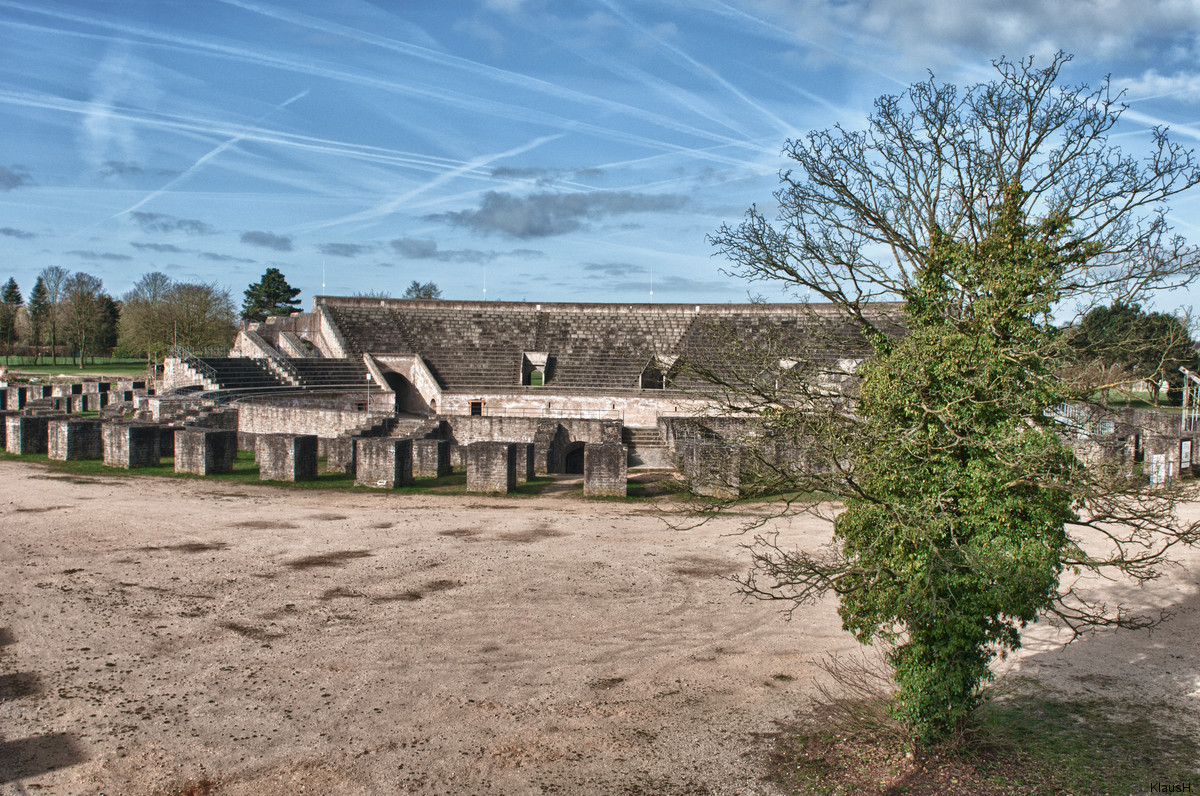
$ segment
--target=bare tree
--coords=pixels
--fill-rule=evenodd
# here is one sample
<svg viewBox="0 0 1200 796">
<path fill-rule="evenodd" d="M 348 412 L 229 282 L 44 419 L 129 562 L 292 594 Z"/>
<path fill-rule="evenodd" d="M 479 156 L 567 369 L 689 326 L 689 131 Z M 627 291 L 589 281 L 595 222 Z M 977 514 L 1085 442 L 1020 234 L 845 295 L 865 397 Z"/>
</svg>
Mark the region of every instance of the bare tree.
<svg viewBox="0 0 1200 796">
<path fill-rule="evenodd" d="M 46 319 L 50 329 L 52 364 L 57 364 L 57 348 L 60 310 L 66 284 L 70 276 L 70 272 L 66 269 L 59 266 L 48 266 L 41 271 L 39 276 L 44 286 L 48 303 L 48 309 Z"/>
</svg>

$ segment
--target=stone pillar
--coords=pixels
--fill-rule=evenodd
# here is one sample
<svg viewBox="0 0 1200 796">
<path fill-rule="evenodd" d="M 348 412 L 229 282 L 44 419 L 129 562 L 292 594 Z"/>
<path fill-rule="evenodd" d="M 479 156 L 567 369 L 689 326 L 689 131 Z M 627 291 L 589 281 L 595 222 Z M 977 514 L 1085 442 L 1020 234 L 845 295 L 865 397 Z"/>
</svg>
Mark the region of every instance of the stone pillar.
<svg viewBox="0 0 1200 796">
<path fill-rule="evenodd" d="M 160 463 L 160 427 L 155 425 L 112 422 L 102 426 L 103 456 L 105 466 L 127 469 L 156 466 Z"/>
<path fill-rule="evenodd" d="M 412 484 L 413 466 L 412 440 L 406 439 L 364 437 L 355 439 L 355 484 L 379 488 L 394 488 Z"/>
<path fill-rule="evenodd" d="M 24 408 L 28 399 L 28 388 L 17 386 L 9 386 L 6 391 L 7 404 L 5 408 L 11 411 L 17 411 Z"/>
<path fill-rule="evenodd" d="M 58 419 L 50 421 L 48 428 L 47 452 L 50 459 L 66 461 L 71 460 L 102 459 L 104 455 L 100 419 Z"/>
<path fill-rule="evenodd" d="M 237 446 L 237 432 L 228 430 L 191 428 L 184 428 L 175 434 L 175 454 L 174 458 L 175 472 L 208 475 L 232 472 Z"/>
<path fill-rule="evenodd" d="M 449 475 L 451 471 L 448 441 L 439 439 L 420 439 L 412 441 L 413 470 L 413 478 L 437 478 Z"/>
<path fill-rule="evenodd" d="M 4 410 L 0 410 L 0 447 L 7 449 L 7 418 L 11 416 L 18 416 L 19 413 L 11 412 Z"/>
<path fill-rule="evenodd" d="M 515 489 L 517 481 L 517 447 L 511 443 L 497 442 L 476 442 L 467 447 L 467 492 L 473 492 L 506 494 Z"/>
<path fill-rule="evenodd" d="M 6 417 L 6 437 L 5 442 L 7 452 L 19 455 L 46 453 L 47 448 L 49 416 L 38 416 L 13 414 Z"/>
<path fill-rule="evenodd" d="M 584 450 L 584 478 L 583 489 L 585 497 L 612 496 L 627 496 L 628 464 L 628 449 L 626 445 L 618 443 L 605 443 L 603 444 L 587 444 Z"/>
<path fill-rule="evenodd" d="M 313 435 L 258 434 L 255 441 L 255 459 L 259 467 L 259 480 L 287 481 L 291 482 L 316 479 L 317 475 L 317 437 Z"/>
</svg>

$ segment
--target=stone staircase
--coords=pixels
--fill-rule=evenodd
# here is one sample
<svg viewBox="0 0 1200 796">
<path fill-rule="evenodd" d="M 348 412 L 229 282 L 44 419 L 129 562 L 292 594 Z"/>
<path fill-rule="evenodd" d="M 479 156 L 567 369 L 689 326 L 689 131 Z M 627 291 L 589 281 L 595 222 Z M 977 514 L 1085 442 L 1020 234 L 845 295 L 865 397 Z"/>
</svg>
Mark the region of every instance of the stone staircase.
<svg viewBox="0 0 1200 796">
<path fill-rule="evenodd" d="M 622 442 L 628 446 L 628 459 L 630 467 L 671 467 L 669 452 L 660 432 L 657 427 L 623 427 L 622 432 Z"/>
</svg>

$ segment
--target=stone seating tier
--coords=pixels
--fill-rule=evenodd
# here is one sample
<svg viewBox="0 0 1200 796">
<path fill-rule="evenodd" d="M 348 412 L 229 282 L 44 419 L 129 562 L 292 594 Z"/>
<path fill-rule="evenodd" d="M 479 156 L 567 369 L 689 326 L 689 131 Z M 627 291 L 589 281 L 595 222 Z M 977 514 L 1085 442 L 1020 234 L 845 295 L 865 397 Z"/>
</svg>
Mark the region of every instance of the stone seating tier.
<svg viewBox="0 0 1200 796">
<path fill-rule="evenodd" d="M 203 358 L 199 360 L 209 367 L 216 375 L 215 381 L 220 385 L 221 389 L 235 390 L 240 389 L 258 389 L 285 386 L 282 382 L 256 359 L 244 358 Z"/>
<path fill-rule="evenodd" d="M 528 305 L 445 303 L 445 307 L 390 301 L 379 306 L 326 304 L 355 358 L 364 353 L 420 354 L 444 390 L 512 389 L 521 385 L 523 352 L 547 353 L 546 388 L 574 390 L 639 390 L 643 370 L 657 359 L 665 364 L 688 358 L 711 364 L 747 359 L 748 353 L 768 363 L 772 357 L 831 361 L 866 354 L 866 346 L 857 330 L 843 321 L 792 306 L 732 308 L 704 314 L 685 306 L 621 305 L 586 305 L 586 309 L 534 309 Z"/>
</svg>

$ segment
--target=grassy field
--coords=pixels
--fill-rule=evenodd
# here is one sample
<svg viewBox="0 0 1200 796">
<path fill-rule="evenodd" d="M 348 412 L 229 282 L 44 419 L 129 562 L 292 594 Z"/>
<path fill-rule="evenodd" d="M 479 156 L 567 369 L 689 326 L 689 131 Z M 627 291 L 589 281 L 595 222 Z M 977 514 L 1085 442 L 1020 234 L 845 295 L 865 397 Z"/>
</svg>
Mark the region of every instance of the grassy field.
<svg viewBox="0 0 1200 796">
<path fill-rule="evenodd" d="M 12 357 L 6 365 L 8 380 L 13 381 L 23 378 L 34 377 L 42 378 L 62 375 L 73 379 L 88 376 L 111 378 L 145 379 L 147 375 L 147 362 L 142 359 L 98 359 L 89 362 L 82 367 L 60 358 L 57 363 L 50 363 L 43 359 L 39 364 L 33 364 L 32 358 Z"/>
</svg>

